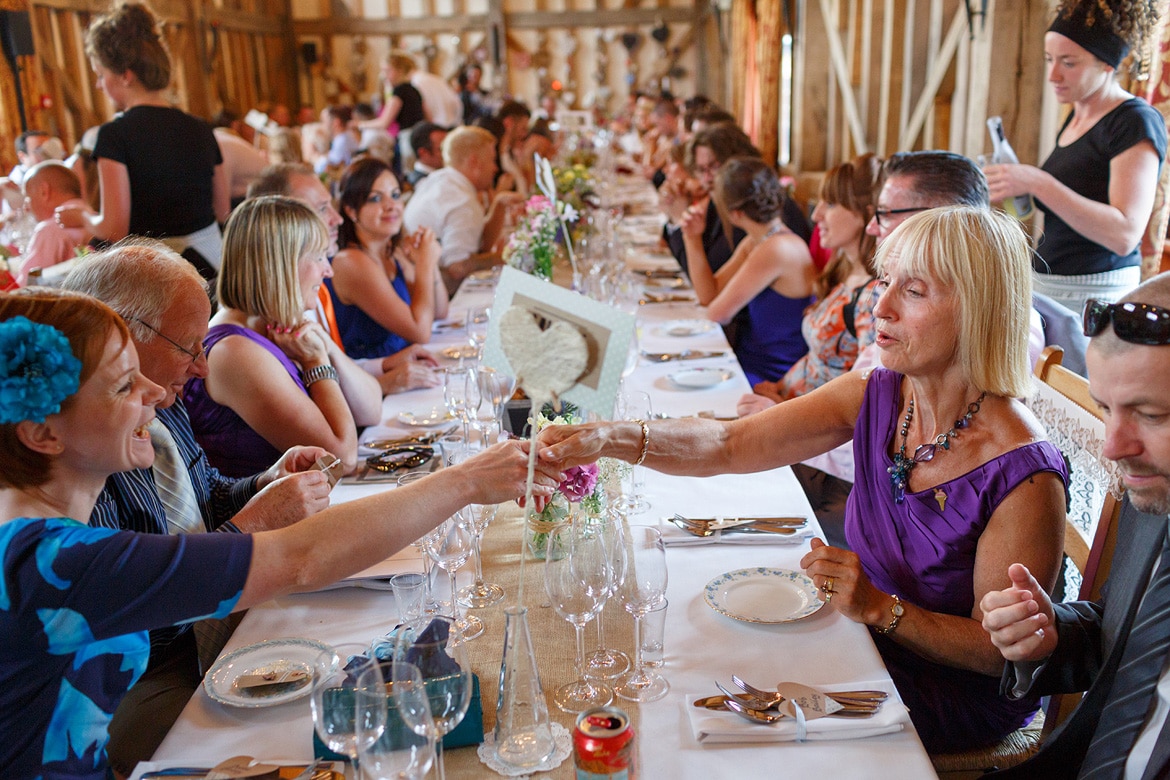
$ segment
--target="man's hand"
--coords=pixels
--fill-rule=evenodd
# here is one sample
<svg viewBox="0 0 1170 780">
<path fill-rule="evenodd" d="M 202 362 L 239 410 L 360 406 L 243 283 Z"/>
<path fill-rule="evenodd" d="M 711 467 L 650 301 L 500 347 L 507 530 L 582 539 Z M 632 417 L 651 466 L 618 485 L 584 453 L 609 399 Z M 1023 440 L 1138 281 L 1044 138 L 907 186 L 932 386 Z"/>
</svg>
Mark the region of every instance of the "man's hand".
<svg viewBox="0 0 1170 780">
<path fill-rule="evenodd" d="M 331 453 L 321 447 L 309 446 L 295 446 L 286 451 L 276 463 L 257 477 L 256 487 L 258 491 L 263 489 L 278 479 L 294 474 L 304 472 L 312 468 L 318 459 L 324 456 L 331 457 Z"/>
<path fill-rule="evenodd" d="M 439 368 L 439 363 L 435 355 L 421 345 L 413 344 L 397 352 L 383 358 L 381 366 L 383 372 L 389 372 L 399 366 L 411 363 L 416 363 L 433 368 Z"/>
<path fill-rule="evenodd" d="M 327 474 L 318 470 L 308 470 L 278 478 L 258 493 L 232 518 L 232 522 L 241 532 L 250 533 L 283 528 L 329 507 L 331 486 Z"/>
<path fill-rule="evenodd" d="M 1056 649 L 1058 639 L 1051 600 L 1026 567 L 1017 563 L 1010 566 L 1008 572 L 1012 587 L 1004 590 L 988 592 L 979 603 L 983 616 L 982 626 L 989 634 L 992 642 L 1009 662 L 1033 662 L 1045 660 Z"/>
</svg>

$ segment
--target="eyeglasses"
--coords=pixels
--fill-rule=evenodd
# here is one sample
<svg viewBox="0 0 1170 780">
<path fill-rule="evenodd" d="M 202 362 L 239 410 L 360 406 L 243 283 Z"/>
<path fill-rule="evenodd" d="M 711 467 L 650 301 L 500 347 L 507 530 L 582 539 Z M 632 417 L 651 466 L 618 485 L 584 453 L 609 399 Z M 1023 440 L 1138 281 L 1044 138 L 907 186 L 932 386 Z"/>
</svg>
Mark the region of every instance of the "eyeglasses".
<svg viewBox="0 0 1170 780">
<path fill-rule="evenodd" d="M 1170 309 L 1147 304 L 1128 302 L 1114 304 L 1095 299 L 1089 299 L 1086 304 L 1083 316 L 1083 331 L 1085 336 L 1094 337 L 1101 333 L 1111 324 L 1117 337 L 1127 342 L 1144 345 L 1170 345 Z"/>
<path fill-rule="evenodd" d="M 918 213 L 929 209 L 932 207 L 910 207 L 912 208 L 890 209 L 883 209 L 879 208 L 875 210 L 875 216 L 877 223 L 883 227 L 890 227 L 886 220 L 891 216 L 905 214 Z"/>
<path fill-rule="evenodd" d="M 165 335 L 142 319 L 135 317 L 131 318 L 170 344 L 183 353 L 189 356 L 193 362 L 197 362 L 206 353 L 204 348 L 201 344 L 197 352 L 183 346 Z"/>
</svg>

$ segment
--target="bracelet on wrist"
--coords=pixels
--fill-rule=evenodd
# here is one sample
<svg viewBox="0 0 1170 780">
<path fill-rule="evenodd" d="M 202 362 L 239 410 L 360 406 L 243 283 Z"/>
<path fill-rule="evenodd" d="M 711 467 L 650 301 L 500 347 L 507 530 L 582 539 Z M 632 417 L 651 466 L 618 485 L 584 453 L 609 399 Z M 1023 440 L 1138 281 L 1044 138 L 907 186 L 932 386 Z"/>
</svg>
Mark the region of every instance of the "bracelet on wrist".
<svg viewBox="0 0 1170 780">
<path fill-rule="evenodd" d="M 301 372 L 301 379 L 307 391 L 312 384 L 324 380 L 339 381 L 338 373 L 335 367 L 329 364 L 323 364 Z"/>
<path fill-rule="evenodd" d="M 632 465 L 637 466 L 641 465 L 645 460 L 648 454 L 649 446 L 649 427 L 645 420 L 639 419 L 633 421 L 640 425 L 642 437 L 641 442 L 641 449 L 639 457 L 634 461 Z"/>
<path fill-rule="evenodd" d="M 898 626 L 904 614 L 904 609 L 902 601 L 898 595 L 894 594 L 892 596 L 894 603 L 890 606 L 891 621 L 884 627 L 875 629 L 877 633 L 888 636 L 894 633 Z"/>
</svg>

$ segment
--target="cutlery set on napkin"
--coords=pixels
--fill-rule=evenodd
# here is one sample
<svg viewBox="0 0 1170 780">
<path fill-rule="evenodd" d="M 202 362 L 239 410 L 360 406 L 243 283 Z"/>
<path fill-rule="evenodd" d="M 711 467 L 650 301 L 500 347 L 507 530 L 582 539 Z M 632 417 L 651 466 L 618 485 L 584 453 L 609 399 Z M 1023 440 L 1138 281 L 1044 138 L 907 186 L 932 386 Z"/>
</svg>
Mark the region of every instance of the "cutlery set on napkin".
<svg viewBox="0 0 1170 780">
<path fill-rule="evenodd" d="M 185 778 L 204 780 L 343 780 L 344 773 L 339 762 L 316 760 L 309 763 L 263 762 L 248 756 L 234 756 L 212 767 L 181 766 L 176 762 L 143 762 L 138 765 L 130 780 L 157 780 L 162 778 L 181 780 Z"/>
<path fill-rule="evenodd" d="M 758 545 L 763 544 L 802 544 L 812 536 L 806 517 L 795 517 L 691 518 L 676 514 L 665 520 L 678 529 L 678 532 L 665 525 L 662 530 L 663 540 L 667 546 L 680 546 L 713 543 Z"/>
</svg>

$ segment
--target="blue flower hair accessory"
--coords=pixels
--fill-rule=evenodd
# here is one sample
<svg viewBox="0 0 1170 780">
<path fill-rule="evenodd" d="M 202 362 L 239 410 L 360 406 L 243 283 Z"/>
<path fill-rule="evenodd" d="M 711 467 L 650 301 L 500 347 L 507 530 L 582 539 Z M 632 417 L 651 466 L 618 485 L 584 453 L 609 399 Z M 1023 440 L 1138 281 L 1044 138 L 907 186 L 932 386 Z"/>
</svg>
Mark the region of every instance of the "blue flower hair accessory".
<svg viewBox="0 0 1170 780">
<path fill-rule="evenodd" d="M 26 420 L 42 423 L 48 415 L 59 413 L 63 401 L 78 390 L 82 365 L 72 351 L 69 341 L 62 332 L 53 326 L 34 322 L 22 315 L 0 322 L 0 424 L 13 424 Z"/>
</svg>

